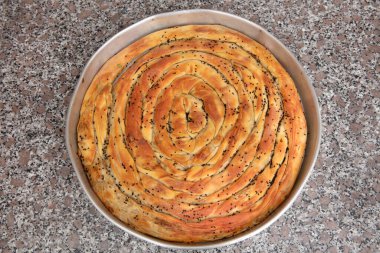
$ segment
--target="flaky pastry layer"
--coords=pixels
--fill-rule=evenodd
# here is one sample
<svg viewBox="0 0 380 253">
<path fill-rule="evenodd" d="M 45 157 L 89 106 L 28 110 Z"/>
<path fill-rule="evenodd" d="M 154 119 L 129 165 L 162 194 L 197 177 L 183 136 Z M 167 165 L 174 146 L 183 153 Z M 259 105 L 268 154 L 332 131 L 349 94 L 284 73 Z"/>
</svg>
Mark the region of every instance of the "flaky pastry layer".
<svg viewBox="0 0 380 253">
<path fill-rule="evenodd" d="M 302 163 L 307 137 L 307 128 L 301 102 L 293 81 L 287 72 L 267 49 L 252 39 L 234 30 L 218 25 L 187 25 L 158 31 L 139 39 L 108 60 L 94 78 L 84 98 L 77 130 L 78 152 L 93 189 L 111 213 L 134 229 L 152 236 L 171 241 L 186 242 L 210 241 L 232 236 L 258 224 L 282 203 L 292 188 Z"/>
</svg>

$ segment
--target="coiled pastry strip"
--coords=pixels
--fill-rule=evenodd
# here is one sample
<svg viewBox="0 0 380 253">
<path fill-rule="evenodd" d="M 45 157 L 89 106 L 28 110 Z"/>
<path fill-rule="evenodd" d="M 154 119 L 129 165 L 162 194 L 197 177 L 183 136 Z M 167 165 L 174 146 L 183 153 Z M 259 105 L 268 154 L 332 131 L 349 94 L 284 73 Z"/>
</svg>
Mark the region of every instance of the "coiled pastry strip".
<svg viewBox="0 0 380 253">
<path fill-rule="evenodd" d="M 191 242 L 216 240 L 237 234 L 259 223 L 281 204 L 290 192 L 302 163 L 307 135 L 306 123 L 298 93 L 290 76 L 268 50 L 247 36 L 225 27 L 216 25 L 189 25 L 166 29 L 148 35 L 131 44 L 107 61 L 92 81 L 83 101 L 78 126 L 78 152 L 93 189 L 108 209 L 121 220 L 141 232 L 170 241 Z"/>
</svg>

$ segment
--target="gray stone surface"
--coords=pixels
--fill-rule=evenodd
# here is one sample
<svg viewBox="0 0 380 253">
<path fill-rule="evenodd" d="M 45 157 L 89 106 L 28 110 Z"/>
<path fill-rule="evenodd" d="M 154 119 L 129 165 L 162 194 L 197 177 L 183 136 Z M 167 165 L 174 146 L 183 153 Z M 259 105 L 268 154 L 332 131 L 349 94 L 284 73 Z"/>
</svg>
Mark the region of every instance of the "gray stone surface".
<svg viewBox="0 0 380 253">
<path fill-rule="evenodd" d="M 0 103 L 0 251 L 5 252 L 41 251 L 46 252 L 66 251 L 153 252 L 175 252 L 139 240 L 112 225 L 95 210 L 80 187 L 66 152 L 64 142 L 65 112 L 82 68 L 91 55 L 108 39 L 123 28 L 155 13 L 192 8 L 206 8 L 227 11 L 260 24 L 283 42 L 297 57 L 311 78 L 319 98 L 323 123 L 323 137 L 319 158 L 308 184 L 291 209 L 271 227 L 257 236 L 232 246 L 210 250 L 206 252 L 327 252 L 379 252 L 380 182 L 379 122 L 380 118 L 379 51 L 379 4 L 374 1 L 288 1 L 281 3 L 277 1 L 185 1 L 145 1 L 141 0 L 107 3 L 100 1 L 39 1 L 25 0 L 20 2 L 3 0 L 0 6 L 0 78 L 1 82 Z"/>
</svg>

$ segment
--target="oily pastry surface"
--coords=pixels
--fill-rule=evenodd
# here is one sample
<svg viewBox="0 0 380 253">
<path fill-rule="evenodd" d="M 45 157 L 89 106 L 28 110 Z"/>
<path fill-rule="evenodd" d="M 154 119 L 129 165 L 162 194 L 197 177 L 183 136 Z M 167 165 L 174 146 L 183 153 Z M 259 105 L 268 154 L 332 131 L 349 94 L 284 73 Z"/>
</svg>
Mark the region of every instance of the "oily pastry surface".
<svg viewBox="0 0 380 253">
<path fill-rule="evenodd" d="M 165 240 L 185 242 L 211 241 L 234 235 L 258 224 L 283 202 L 292 188 L 302 163 L 307 135 L 306 123 L 300 99 L 292 79 L 270 52 L 261 45 L 243 34 L 220 25 L 187 25 L 158 31 L 139 39 L 108 60 L 94 78 L 84 98 L 77 130 L 78 152 L 91 184 L 98 197 L 115 216 L 136 230 Z"/>
</svg>

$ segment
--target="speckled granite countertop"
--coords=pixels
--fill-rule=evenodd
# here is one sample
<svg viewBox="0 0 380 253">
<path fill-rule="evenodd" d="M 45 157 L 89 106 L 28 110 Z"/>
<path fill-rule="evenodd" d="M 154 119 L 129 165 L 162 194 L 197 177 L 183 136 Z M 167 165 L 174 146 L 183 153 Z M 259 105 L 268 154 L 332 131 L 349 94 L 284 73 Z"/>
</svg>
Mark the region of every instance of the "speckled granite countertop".
<svg viewBox="0 0 380 253">
<path fill-rule="evenodd" d="M 156 13 L 189 8 L 206 8 L 227 11 L 260 24 L 283 42 L 298 58 L 313 82 L 321 107 L 323 126 L 323 138 L 319 157 L 313 173 L 306 187 L 291 209 L 271 227 L 257 236 L 234 245 L 204 252 L 306 252 L 375 252 L 380 250 L 380 181 L 379 123 L 380 119 L 379 48 L 379 5 L 371 1 L 360 3 L 356 1 L 311 1 L 306 5 L 304 1 L 279 3 L 272 1 L 264 4 L 257 1 L 146 1 L 140 0 L 123 2 L 116 1 L 112 4 L 95 1 L 83 3 L 79 1 L 26 1 L 16 2 L 4 0 L 0 6 L 0 64 L 1 68 L 0 117 L 0 218 L 0 252 L 42 251 L 46 252 L 65 251 L 156 252 L 175 252 L 141 241 L 112 225 L 94 209 L 81 188 L 68 158 L 64 143 L 65 113 L 72 93 L 82 69 L 89 58 L 106 40 L 125 27 Z"/>
</svg>

